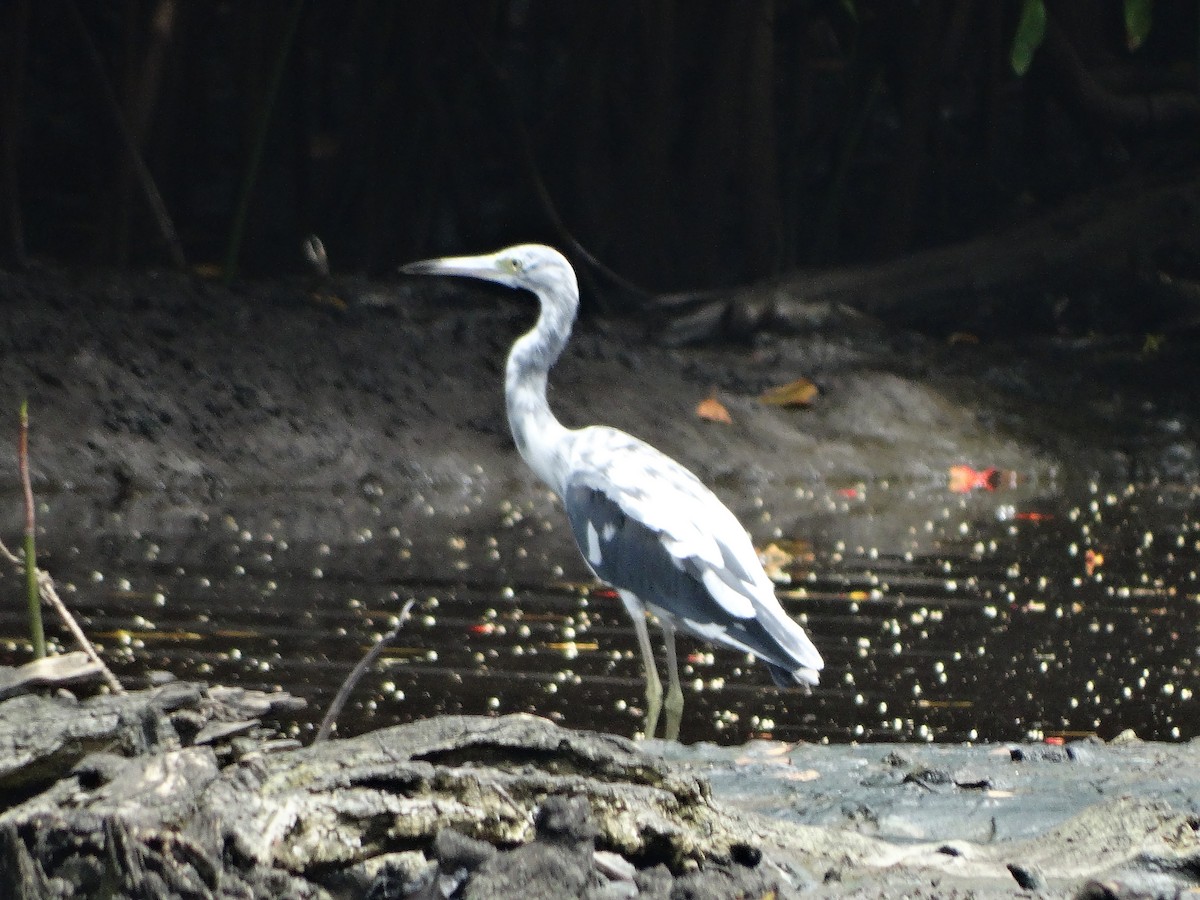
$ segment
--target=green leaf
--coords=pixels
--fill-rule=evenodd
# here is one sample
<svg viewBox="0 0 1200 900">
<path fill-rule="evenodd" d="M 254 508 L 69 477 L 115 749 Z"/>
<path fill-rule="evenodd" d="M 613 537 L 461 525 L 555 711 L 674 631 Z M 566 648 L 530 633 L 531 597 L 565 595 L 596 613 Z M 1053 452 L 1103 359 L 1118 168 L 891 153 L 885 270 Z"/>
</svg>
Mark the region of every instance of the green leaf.
<svg viewBox="0 0 1200 900">
<path fill-rule="evenodd" d="M 1014 37 L 1011 54 L 1011 63 L 1014 70 L 1018 75 L 1024 75 L 1029 69 L 1034 54 L 1044 39 L 1046 20 L 1046 14 L 1043 0 L 1024 0 L 1020 18 Z"/>
<path fill-rule="evenodd" d="M 1144 42 L 1149 34 L 1152 18 L 1152 0 L 1124 0 L 1124 15 L 1127 45 L 1130 51 L 1137 50 Z"/>
</svg>

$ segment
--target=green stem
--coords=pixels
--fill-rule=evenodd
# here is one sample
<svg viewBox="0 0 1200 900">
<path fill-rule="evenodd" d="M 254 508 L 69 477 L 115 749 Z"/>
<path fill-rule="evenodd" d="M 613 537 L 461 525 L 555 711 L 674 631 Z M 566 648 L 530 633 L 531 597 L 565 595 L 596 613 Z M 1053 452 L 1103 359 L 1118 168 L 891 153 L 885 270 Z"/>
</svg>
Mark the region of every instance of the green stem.
<svg viewBox="0 0 1200 900">
<path fill-rule="evenodd" d="M 44 658 L 47 654 L 46 643 L 42 619 L 36 560 L 34 534 L 26 533 L 24 542 L 27 585 L 27 598 L 33 648 L 35 658 Z"/>
<path fill-rule="evenodd" d="M 35 658 L 44 658 L 47 654 L 41 611 L 41 604 L 36 561 L 35 534 L 35 515 L 28 460 L 28 401 L 23 399 L 20 410 L 18 461 L 24 495 L 25 517 L 24 548 L 28 610 L 33 648 Z"/>
<path fill-rule="evenodd" d="M 304 0 L 294 0 L 286 25 L 284 35 L 276 60 L 269 87 L 267 91 L 254 142 L 251 148 L 251 156 L 244 174 L 226 253 L 223 270 L 224 282 L 226 286 L 230 285 L 236 276 L 238 261 L 246 227 L 251 199 L 263 156 L 273 111 L 304 5 Z"/>
</svg>

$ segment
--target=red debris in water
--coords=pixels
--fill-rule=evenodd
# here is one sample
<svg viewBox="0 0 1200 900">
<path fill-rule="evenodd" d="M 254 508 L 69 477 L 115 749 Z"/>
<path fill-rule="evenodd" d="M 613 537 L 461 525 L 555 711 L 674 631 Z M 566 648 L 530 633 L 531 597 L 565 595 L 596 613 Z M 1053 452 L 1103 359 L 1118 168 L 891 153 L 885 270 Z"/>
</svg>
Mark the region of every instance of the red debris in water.
<svg viewBox="0 0 1200 900">
<path fill-rule="evenodd" d="M 956 493 L 968 493 L 975 490 L 994 491 L 998 489 L 1016 487 L 1017 473 L 992 466 L 978 470 L 968 465 L 952 465 L 949 470 L 949 491 Z"/>
<path fill-rule="evenodd" d="M 837 491 L 838 494 L 849 499 L 858 499 L 861 495 L 857 488 L 849 487 L 851 488 L 842 488 Z"/>
<path fill-rule="evenodd" d="M 1034 522 L 1040 522 L 1052 520 L 1054 518 L 1053 514 L 1031 511 L 1022 511 L 1015 514 L 1015 518 L 1019 520 Z"/>
<path fill-rule="evenodd" d="M 1049 736 L 1044 739 L 1044 743 L 1054 746 L 1063 746 L 1065 742 L 1064 738 L 1061 736 Z"/>
</svg>

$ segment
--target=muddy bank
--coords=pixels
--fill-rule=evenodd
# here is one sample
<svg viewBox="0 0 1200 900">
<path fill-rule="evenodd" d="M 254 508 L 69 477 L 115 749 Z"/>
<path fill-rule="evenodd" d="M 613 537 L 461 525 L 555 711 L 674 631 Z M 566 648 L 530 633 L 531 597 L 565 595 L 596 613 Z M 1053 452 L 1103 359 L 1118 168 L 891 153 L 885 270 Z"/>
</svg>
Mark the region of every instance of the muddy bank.
<svg viewBox="0 0 1200 900">
<path fill-rule="evenodd" d="M 143 692 L 84 700 L 26 695 L 0 702 L 0 876 L 18 898 L 83 896 L 294 897 L 730 897 L 734 896 L 973 897 L 1172 897 L 1196 888 L 1200 843 L 1196 827 L 1200 752 L 1195 745 L 1099 744 L 881 748 L 877 746 L 829 748 L 762 743 L 738 749 L 635 743 L 608 735 L 563 729 L 535 716 L 441 717 L 302 748 L 263 724 L 292 698 L 179 682 Z"/>
<path fill-rule="evenodd" d="M 232 290 L 177 274 L 85 275 L 49 270 L 0 274 L 0 396 L 15 398 L 30 397 L 35 484 L 49 508 L 44 524 L 52 541 L 56 516 L 74 527 L 103 529 L 118 515 L 123 529 L 169 534 L 192 515 L 295 505 L 299 527 L 310 522 L 323 541 L 348 540 L 369 516 L 414 521 L 413 537 L 490 534 L 512 506 L 553 515 L 553 505 L 513 452 L 503 416 L 501 370 L 508 345 L 534 318 L 533 298 L 455 281 L 422 280 L 313 286 L 304 282 L 249 284 Z M 552 377 L 552 404 L 567 424 L 606 422 L 643 436 L 695 469 L 759 535 L 794 531 L 810 510 L 799 495 L 881 479 L 900 484 L 943 485 L 950 466 L 961 463 L 1010 469 L 1035 490 L 1069 478 L 1194 479 L 1200 469 L 1194 347 L 1179 337 L 1145 348 L 1144 337 L 1029 338 L 1021 344 L 915 335 L 849 313 L 822 308 L 806 334 L 761 338 L 753 345 L 681 349 L 658 347 L 642 326 L 584 321 Z M 800 377 L 812 378 L 822 392 L 809 409 L 780 409 L 756 402 L 762 389 Z M 732 414 L 733 426 L 701 421 L 693 411 L 713 391 Z M 0 453 L 0 490 L 15 487 L 15 459 Z M 546 537 L 548 554 L 574 559 L 562 533 Z M 413 552 L 411 566 L 439 565 L 432 541 L 429 553 Z M 19 510 L 6 503 L 0 525 L 19 524 Z M 922 510 L 897 511 L 902 532 Z"/>
</svg>

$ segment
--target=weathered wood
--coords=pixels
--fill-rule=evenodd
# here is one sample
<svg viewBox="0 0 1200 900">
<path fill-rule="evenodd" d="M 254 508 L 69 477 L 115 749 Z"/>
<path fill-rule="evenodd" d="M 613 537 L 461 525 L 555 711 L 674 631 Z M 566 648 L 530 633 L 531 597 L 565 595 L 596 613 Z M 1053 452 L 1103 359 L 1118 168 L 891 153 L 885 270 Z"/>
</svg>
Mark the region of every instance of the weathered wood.
<svg viewBox="0 0 1200 900">
<path fill-rule="evenodd" d="M 533 815 L 546 797 L 565 791 L 588 798 L 603 845 L 637 861 L 664 862 L 677 869 L 687 860 L 730 860 L 743 835 L 728 828 L 728 818 L 711 804 L 705 784 L 643 754 L 627 739 L 557 728 L 534 716 L 514 715 L 495 719 L 449 716 L 386 729 L 357 738 L 323 744 L 266 759 L 213 785 L 217 804 L 240 802 L 228 826 L 240 854 L 299 873 L 316 866 L 346 865 L 361 859 L 364 852 L 426 845 L 445 826 L 493 844 L 510 845 L 527 842 L 533 834 Z"/>
<path fill-rule="evenodd" d="M 103 668 L 82 651 L 73 651 L 68 653 L 47 656 L 16 667 L 0 667 L 0 700 L 40 687 L 61 687 L 97 679 Z"/>
<path fill-rule="evenodd" d="M 269 713 L 273 709 L 293 709 L 299 700 L 285 694 L 266 694 L 238 689 L 208 689 L 192 683 L 178 682 L 130 695 L 101 695 L 82 702 L 65 697 L 21 696 L 0 703 L 0 803 L 7 803 L 10 797 L 51 784 L 64 776 L 87 755 L 105 748 L 131 757 L 170 751 L 192 741 L 195 733 L 210 722 L 240 721 Z"/>
<path fill-rule="evenodd" d="M 488 887 L 527 880 L 529 871 L 563 873 L 569 856 L 579 884 L 630 880 L 612 861 L 603 871 L 594 865 L 595 844 L 646 869 L 664 863 L 677 872 L 718 864 L 740 873 L 749 852 L 737 818 L 715 807 L 703 782 L 645 754 L 624 738 L 563 729 L 535 716 L 445 717 L 278 753 L 261 753 L 275 738 L 268 728 L 254 727 L 248 742 L 246 712 L 269 713 L 274 696 L 174 684 L 144 692 L 78 702 L 26 695 L 0 705 L 0 883 L 20 884 L 25 897 L 96 895 L 197 897 L 362 895 L 373 884 L 407 884 L 488 897 Z M 502 862 L 488 862 L 493 852 L 466 852 L 474 847 L 527 845 L 530 849 Z M 404 853 L 416 850 L 453 868 L 435 879 L 433 868 Z M 467 872 L 480 869 L 478 885 L 467 891 Z M 554 882 L 543 889 L 528 896 L 553 896 Z M 258 749 L 232 753 L 240 741 Z"/>
<path fill-rule="evenodd" d="M 762 801 L 746 803 L 746 812 L 714 801 L 697 760 L 723 758 L 702 749 L 661 746 L 681 760 L 671 763 L 622 738 L 568 730 L 531 715 L 441 717 L 300 749 L 249 719 L 295 701 L 280 695 L 173 684 L 147 691 L 82 701 L 23 696 L 0 704 L 0 873 L 5 897 L 376 898 L 769 896 L 809 889 L 822 896 L 950 895 L 966 884 L 977 897 L 1008 897 L 1021 880 L 1038 877 L 1048 893 L 1063 895 L 1092 879 L 1138 888 L 1192 886 L 1200 852 L 1193 814 L 1160 797 L 1121 797 L 1107 790 L 1081 812 L 1020 840 L 889 840 L 844 827 L 801 824 L 786 812 L 761 816 Z M 939 807 L 949 818 L 977 808 L 981 791 L 1010 775 L 1018 755 L 965 747 L 970 764 L 957 774 L 918 758 L 927 748 L 912 748 L 866 768 L 847 765 L 851 786 L 775 761 L 768 772 L 753 753 L 728 764 L 758 770 L 772 805 L 866 803 L 895 811 L 918 802 L 908 795 L 884 804 L 879 792 L 913 790 L 949 798 Z M 1086 760 L 1105 757 L 1118 772 L 1122 750 L 1095 745 L 1063 752 L 1063 763 L 1100 776 Z M 1181 762 L 1195 759 L 1194 748 L 1155 745 Z M 1025 790 L 1026 803 L 1039 803 L 1038 792 Z"/>
</svg>

